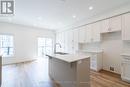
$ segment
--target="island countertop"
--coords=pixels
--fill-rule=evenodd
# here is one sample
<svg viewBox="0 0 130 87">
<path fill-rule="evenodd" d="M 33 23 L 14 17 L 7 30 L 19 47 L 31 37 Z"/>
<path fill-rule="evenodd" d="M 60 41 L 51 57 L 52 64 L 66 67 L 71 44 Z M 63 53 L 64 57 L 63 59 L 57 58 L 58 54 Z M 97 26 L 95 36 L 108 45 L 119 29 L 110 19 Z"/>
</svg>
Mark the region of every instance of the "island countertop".
<svg viewBox="0 0 130 87">
<path fill-rule="evenodd" d="M 62 60 L 66 62 L 70 62 L 69 63 L 78 61 L 86 58 L 90 58 L 90 56 L 88 55 L 77 53 L 75 54 L 68 54 L 64 55 L 56 54 L 47 54 L 48 57 L 56 58 Z"/>
</svg>

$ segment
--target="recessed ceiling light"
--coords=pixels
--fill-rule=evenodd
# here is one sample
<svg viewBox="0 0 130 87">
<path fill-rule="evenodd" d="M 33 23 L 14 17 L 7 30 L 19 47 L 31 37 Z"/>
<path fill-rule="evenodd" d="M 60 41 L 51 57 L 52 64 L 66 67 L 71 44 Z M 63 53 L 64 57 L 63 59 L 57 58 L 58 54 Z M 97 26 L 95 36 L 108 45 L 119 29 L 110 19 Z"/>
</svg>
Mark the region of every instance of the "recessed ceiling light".
<svg viewBox="0 0 130 87">
<path fill-rule="evenodd" d="M 93 10 L 93 6 L 91 6 L 90 5 L 89 10 Z"/>
<path fill-rule="evenodd" d="M 71 16 L 74 18 L 76 18 L 76 15 Z"/>
</svg>

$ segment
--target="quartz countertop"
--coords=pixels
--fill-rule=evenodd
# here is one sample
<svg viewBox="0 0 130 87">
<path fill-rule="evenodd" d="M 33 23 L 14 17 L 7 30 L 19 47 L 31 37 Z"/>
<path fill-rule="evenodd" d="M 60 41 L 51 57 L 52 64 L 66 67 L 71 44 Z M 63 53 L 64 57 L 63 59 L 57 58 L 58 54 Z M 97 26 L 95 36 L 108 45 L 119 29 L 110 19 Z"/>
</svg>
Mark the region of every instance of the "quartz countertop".
<svg viewBox="0 0 130 87">
<path fill-rule="evenodd" d="M 56 58 L 62 60 L 66 62 L 70 62 L 69 63 L 78 61 L 86 58 L 90 58 L 90 56 L 83 54 L 77 53 L 75 54 L 67 54 L 63 55 L 57 54 L 47 54 L 47 56 L 54 58 Z"/>
</svg>

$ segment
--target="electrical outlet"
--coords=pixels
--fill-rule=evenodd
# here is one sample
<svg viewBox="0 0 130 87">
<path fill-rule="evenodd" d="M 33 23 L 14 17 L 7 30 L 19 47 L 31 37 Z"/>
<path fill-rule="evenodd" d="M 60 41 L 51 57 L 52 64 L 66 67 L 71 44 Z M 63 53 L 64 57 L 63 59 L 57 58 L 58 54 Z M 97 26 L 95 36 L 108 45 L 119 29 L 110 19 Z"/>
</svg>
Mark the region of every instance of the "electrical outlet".
<svg viewBox="0 0 130 87">
<path fill-rule="evenodd" d="M 113 71 L 114 71 L 114 67 L 110 67 L 110 70 Z"/>
</svg>

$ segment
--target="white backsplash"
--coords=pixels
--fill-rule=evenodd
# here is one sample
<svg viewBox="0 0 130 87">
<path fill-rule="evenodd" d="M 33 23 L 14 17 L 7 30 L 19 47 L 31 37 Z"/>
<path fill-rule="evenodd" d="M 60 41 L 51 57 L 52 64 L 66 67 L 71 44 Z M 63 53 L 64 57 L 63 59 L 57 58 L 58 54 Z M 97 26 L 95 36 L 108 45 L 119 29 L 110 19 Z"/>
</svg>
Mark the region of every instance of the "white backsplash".
<svg viewBox="0 0 130 87">
<path fill-rule="evenodd" d="M 80 50 L 101 50 L 101 45 L 98 41 L 97 43 L 90 43 L 80 44 L 79 47 Z"/>
</svg>

